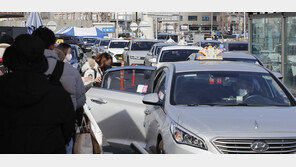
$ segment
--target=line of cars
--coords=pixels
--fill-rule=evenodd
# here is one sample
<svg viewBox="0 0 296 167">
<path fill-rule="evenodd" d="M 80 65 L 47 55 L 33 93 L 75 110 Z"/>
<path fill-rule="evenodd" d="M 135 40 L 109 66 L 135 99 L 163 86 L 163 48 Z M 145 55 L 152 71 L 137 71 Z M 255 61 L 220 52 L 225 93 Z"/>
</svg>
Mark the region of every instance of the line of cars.
<svg viewBox="0 0 296 167">
<path fill-rule="evenodd" d="M 87 93 L 87 102 L 95 119 L 100 127 L 108 143 L 114 147 L 129 148 L 131 143 L 136 142 L 150 153 L 212 153 L 223 154 L 266 153 L 296 153 L 295 109 L 296 101 L 294 97 L 280 80 L 281 75 L 270 71 L 255 57 L 241 52 L 243 49 L 228 51 L 230 47 L 223 53 L 211 47 L 205 49 L 199 46 L 186 46 L 173 43 L 159 43 L 153 40 L 146 40 L 147 44 L 140 44 L 144 40 L 131 40 L 128 44 L 128 49 L 124 48 L 123 59 L 126 65 L 139 64 L 139 66 L 126 66 L 109 69 L 104 76 L 101 88 L 93 87 Z M 146 52 L 132 49 L 134 44 L 137 48 L 144 47 Z M 156 42 L 148 49 L 147 45 Z"/>
</svg>

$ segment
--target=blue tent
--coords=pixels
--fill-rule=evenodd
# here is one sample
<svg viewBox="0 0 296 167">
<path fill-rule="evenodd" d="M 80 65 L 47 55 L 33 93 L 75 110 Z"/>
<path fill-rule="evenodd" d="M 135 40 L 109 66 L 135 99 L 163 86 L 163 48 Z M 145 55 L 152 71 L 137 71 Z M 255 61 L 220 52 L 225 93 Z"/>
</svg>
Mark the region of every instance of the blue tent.
<svg viewBox="0 0 296 167">
<path fill-rule="evenodd" d="M 108 34 L 104 33 L 99 29 L 95 27 L 86 28 L 70 27 L 66 27 L 64 28 L 63 28 L 56 33 L 57 34 L 63 34 L 72 36 L 83 37 L 95 37 L 104 38 L 104 36 L 108 36 Z"/>
</svg>

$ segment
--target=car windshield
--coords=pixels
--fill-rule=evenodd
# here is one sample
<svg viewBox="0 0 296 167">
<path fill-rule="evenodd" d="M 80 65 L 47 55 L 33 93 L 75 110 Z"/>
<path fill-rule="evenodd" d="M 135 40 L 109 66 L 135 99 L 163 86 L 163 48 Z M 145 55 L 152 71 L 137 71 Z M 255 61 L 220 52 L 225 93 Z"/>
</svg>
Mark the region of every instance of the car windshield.
<svg viewBox="0 0 296 167">
<path fill-rule="evenodd" d="M 101 39 L 100 46 L 108 46 L 110 41 L 111 40 L 102 40 Z"/>
<path fill-rule="evenodd" d="M 123 48 L 127 46 L 128 42 L 111 42 L 109 48 Z"/>
<path fill-rule="evenodd" d="M 94 44 L 96 40 L 95 38 L 83 38 L 83 40 L 87 42 L 87 43 Z"/>
<path fill-rule="evenodd" d="M 239 62 L 248 63 L 260 65 L 259 61 L 255 59 L 248 59 L 234 58 L 225 58 L 222 60 L 231 61 Z"/>
<path fill-rule="evenodd" d="M 248 51 L 248 44 L 246 43 L 235 43 L 237 44 L 233 43 L 228 45 L 228 50 L 231 51 Z"/>
<path fill-rule="evenodd" d="M 142 94 L 146 94 L 151 92 L 151 85 L 150 87 L 151 82 L 151 78 L 153 78 L 154 74 L 154 70 L 146 70 L 138 69 L 132 70 L 134 69 L 127 69 L 129 70 L 124 70 L 122 71 L 118 70 L 109 72 L 105 75 L 103 83 L 103 88 L 114 90 L 117 90 L 129 92 Z M 123 78 L 123 82 L 121 82 L 121 72 L 125 73 L 124 74 Z"/>
<path fill-rule="evenodd" d="M 161 62 L 173 62 L 182 61 L 186 61 L 189 56 L 193 53 L 198 53 L 199 51 L 200 50 L 192 49 L 179 49 L 175 50 L 163 50 L 161 54 L 160 61 Z"/>
<path fill-rule="evenodd" d="M 196 72 L 176 73 L 174 76 L 171 97 L 171 105 L 186 105 L 190 106 L 199 105 L 221 105 L 230 106 L 234 105 L 253 106 L 290 106 L 291 104 L 286 94 L 276 81 L 267 73 L 248 72 L 208 71 L 201 72 Z"/>
<path fill-rule="evenodd" d="M 158 55 L 163 47 L 170 46 L 174 46 L 172 45 L 162 45 L 160 46 L 156 46 L 156 49 L 155 54 Z"/>
<path fill-rule="evenodd" d="M 201 42 L 201 47 L 209 47 L 210 46 L 218 48 L 220 44 L 219 42 Z"/>
<path fill-rule="evenodd" d="M 133 42 L 131 48 L 131 50 L 138 51 L 149 51 L 151 48 L 156 42 L 144 41 L 139 41 L 137 42 Z"/>
</svg>

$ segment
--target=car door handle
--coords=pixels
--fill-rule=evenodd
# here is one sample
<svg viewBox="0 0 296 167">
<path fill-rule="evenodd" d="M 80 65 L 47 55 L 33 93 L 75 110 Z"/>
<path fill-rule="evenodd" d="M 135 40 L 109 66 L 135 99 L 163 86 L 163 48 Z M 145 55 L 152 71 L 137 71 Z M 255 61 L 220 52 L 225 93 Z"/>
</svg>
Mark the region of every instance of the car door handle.
<svg viewBox="0 0 296 167">
<path fill-rule="evenodd" d="M 92 102 L 99 104 L 106 104 L 108 102 L 106 100 L 102 99 L 91 99 Z"/>
<path fill-rule="evenodd" d="M 150 115 L 151 113 L 151 111 L 147 109 L 144 111 L 145 115 Z"/>
</svg>

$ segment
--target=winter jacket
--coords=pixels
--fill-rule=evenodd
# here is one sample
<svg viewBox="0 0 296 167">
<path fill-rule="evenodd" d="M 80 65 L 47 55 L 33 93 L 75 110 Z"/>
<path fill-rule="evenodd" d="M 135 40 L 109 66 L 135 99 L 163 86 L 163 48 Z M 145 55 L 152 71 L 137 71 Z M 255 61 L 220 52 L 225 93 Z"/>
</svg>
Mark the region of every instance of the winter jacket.
<svg viewBox="0 0 296 167">
<path fill-rule="evenodd" d="M 88 76 L 92 77 L 92 81 L 93 83 L 95 79 L 99 77 L 102 77 L 102 72 L 99 67 L 97 63 L 96 63 L 94 59 L 90 58 L 88 58 L 86 63 L 82 66 L 82 70 L 81 68 L 82 73 L 84 73 L 84 77 L 90 77 Z"/>
<path fill-rule="evenodd" d="M 32 154 L 37 153 L 65 153 L 65 146 L 70 140 L 75 130 L 74 126 L 75 114 L 70 94 L 61 87 L 50 84 L 48 80 L 44 74 L 40 74 L 29 72 L 17 72 L 6 74 L 0 78 L 0 102 L 1 100 L 0 111 L 1 115 L 0 120 L 0 153 L 28 153 Z"/>
<path fill-rule="evenodd" d="M 84 85 L 84 84 L 78 71 L 68 63 L 65 63 L 63 73 L 61 77 L 60 81 L 64 89 L 71 94 L 71 96 L 75 110 L 83 106 L 86 100 L 85 94 L 86 92 Z M 57 55 L 54 51 L 47 49 L 45 49 L 44 54 L 48 61 L 49 67 L 45 74 L 48 75 L 52 73 L 55 67 L 56 63 L 59 59 Z"/>
<path fill-rule="evenodd" d="M 11 46 L 10 45 L 5 43 L 1 43 L 0 46 L 0 59 L 2 59 L 4 53 L 7 47 Z"/>
</svg>

